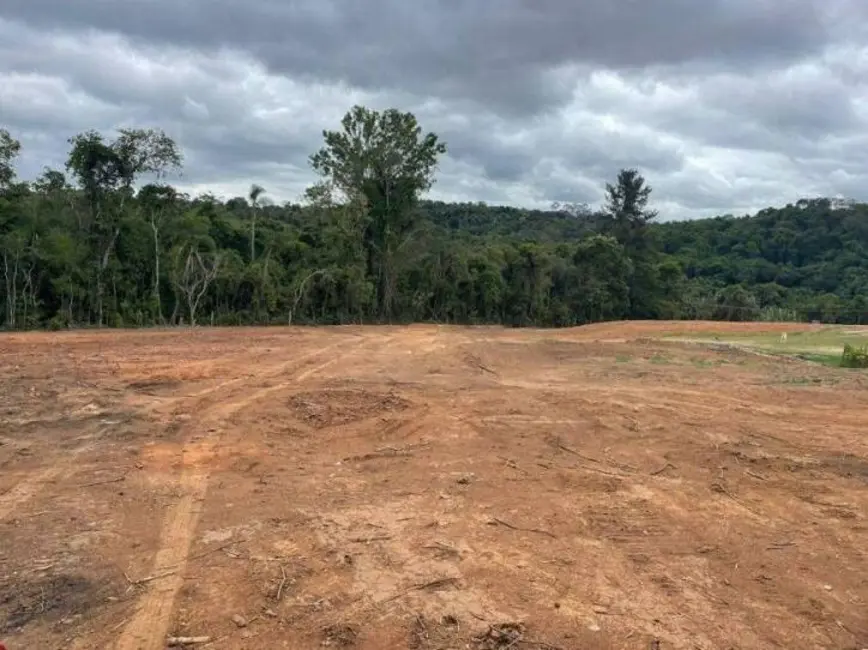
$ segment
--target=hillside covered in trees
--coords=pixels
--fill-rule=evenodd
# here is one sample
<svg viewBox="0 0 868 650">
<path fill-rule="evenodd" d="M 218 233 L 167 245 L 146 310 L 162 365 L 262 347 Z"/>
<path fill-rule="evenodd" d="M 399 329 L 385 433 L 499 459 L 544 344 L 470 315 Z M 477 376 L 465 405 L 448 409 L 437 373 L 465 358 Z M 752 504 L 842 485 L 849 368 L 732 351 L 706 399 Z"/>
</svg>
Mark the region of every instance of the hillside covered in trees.
<svg viewBox="0 0 868 650">
<path fill-rule="evenodd" d="M 380 113 L 355 106 L 336 131 L 324 132 L 324 146 L 310 158 L 322 181 L 309 189 L 304 204 L 273 205 L 266 189 L 253 185 L 248 196 L 222 201 L 210 195 L 191 197 L 178 192 L 169 182 L 184 160 L 176 143 L 159 130 L 121 130 L 112 137 L 91 131 L 72 137 L 65 170 L 46 169 L 37 180 L 19 181 L 14 167 L 21 147 L 10 133 L 0 130 L 0 325 L 5 329 L 192 324 L 429 322 L 561 326 L 621 318 L 700 318 L 750 320 L 815 320 L 846 323 L 868 323 L 868 205 L 815 199 L 749 216 L 657 223 L 651 189 L 637 170 L 624 169 L 606 187 L 607 204 L 595 212 L 583 206 L 556 206 L 550 211 L 426 201 L 421 198 L 434 181 L 437 161 L 446 149 L 435 134 L 422 132 L 413 115 L 393 110 Z"/>
</svg>

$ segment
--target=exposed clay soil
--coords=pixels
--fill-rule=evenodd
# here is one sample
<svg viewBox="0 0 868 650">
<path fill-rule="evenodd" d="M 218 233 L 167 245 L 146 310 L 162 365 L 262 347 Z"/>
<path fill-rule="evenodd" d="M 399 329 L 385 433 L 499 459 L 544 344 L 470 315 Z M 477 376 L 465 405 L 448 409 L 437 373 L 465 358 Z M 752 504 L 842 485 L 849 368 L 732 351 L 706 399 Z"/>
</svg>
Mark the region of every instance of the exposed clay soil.
<svg viewBox="0 0 868 650">
<path fill-rule="evenodd" d="M 656 338 L 668 333 L 793 330 L 793 326 L 686 323 L 616 323 L 562 331 L 414 327 L 233 329 L 2 335 L 0 348 L 0 638 L 10 649 L 74 649 L 163 650 L 169 636 L 212 637 L 193 648 L 512 649 L 859 649 L 868 645 L 868 374 Z"/>
</svg>

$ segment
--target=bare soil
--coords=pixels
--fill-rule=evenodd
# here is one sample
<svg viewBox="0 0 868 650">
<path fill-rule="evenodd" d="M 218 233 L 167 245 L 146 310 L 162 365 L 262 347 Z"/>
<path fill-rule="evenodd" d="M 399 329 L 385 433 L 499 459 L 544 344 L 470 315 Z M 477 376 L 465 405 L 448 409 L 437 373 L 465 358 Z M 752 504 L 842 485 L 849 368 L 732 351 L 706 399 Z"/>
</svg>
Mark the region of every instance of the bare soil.
<svg viewBox="0 0 868 650">
<path fill-rule="evenodd" d="M 562 331 L 413 327 L 232 329 L 37 333 L 0 336 L 0 638 L 9 648 L 163 650 L 169 637 L 211 637 L 192 648 L 515 649 L 868 648 L 868 374 L 659 338 L 662 334 L 793 330 L 796 326 L 683 323 L 616 323 Z"/>
</svg>

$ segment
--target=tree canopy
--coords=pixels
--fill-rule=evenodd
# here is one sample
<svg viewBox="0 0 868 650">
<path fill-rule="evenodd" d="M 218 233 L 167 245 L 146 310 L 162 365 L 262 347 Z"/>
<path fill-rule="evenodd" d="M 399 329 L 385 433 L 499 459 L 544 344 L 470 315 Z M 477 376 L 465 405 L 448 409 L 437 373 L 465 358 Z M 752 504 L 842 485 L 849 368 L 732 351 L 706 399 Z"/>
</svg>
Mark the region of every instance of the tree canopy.
<svg viewBox="0 0 868 650">
<path fill-rule="evenodd" d="M 11 133 L 0 129 L 0 326 L 8 329 L 196 323 L 203 324 L 413 322 L 561 326 L 624 318 L 704 318 L 738 320 L 820 320 L 825 322 L 868 323 L 868 205 L 816 198 L 749 216 L 657 223 L 653 190 L 637 169 L 623 169 L 605 189 L 606 203 L 599 211 L 582 204 L 560 204 L 544 211 L 470 203 L 447 203 L 424 200 L 446 146 L 436 134 L 425 132 L 412 114 L 392 109 L 380 112 L 353 106 L 336 131 L 324 131 L 322 148 L 311 156 L 311 168 L 321 176 L 301 204 L 274 205 L 264 187 L 254 183 L 246 196 L 220 200 L 211 195 L 187 196 L 170 183 L 183 166 L 183 153 L 173 140 L 160 129 L 124 129 L 113 135 L 89 131 L 72 136 L 65 170 L 46 169 L 39 178 L 23 183 L 15 170 L 21 146 Z"/>
</svg>

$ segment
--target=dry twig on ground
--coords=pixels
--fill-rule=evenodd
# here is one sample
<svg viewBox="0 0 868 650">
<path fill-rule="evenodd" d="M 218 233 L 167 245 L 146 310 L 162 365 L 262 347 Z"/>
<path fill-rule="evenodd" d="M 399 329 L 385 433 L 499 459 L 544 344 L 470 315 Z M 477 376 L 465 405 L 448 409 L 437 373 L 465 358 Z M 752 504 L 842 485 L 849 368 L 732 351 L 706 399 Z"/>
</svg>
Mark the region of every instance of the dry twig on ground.
<svg viewBox="0 0 868 650">
<path fill-rule="evenodd" d="M 666 462 L 662 467 L 657 470 L 651 472 L 650 475 L 655 476 L 660 475 L 668 469 L 677 469 L 672 463 Z"/>
<path fill-rule="evenodd" d="M 166 642 L 168 647 L 176 647 L 200 644 L 211 643 L 212 637 L 208 636 L 198 636 L 196 637 L 168 637 Z"/>
<path fill-rule="evenodd" d="M 118 477 L 84 484 L 78 486 L 79 488 L 83 488 L 96 486 L 115 483 L 121 482 L 125 480 L 126 475 Z"/>
<path fill-rule="evenodd" d="M 488 525 L 500 525 L 516 531 L 526 532 L 530 532 L 545 535 L 554 539 L 558 538 L 552 533 L 548 531 L 540 529 L 519 527 L 497 518 L 492 518 Z"/>
<path fill-rule="evenodd" d="M 392 596 L 379 602 L 379 604 L 384 604 L 392 601 L 414 591 L 422 591 L 428 589 L 440 587 L 458 582 L 459 578 L 455 577 L 443 577 L 424 583 L 415 585 L 403 590 Z"/>
</svg>

